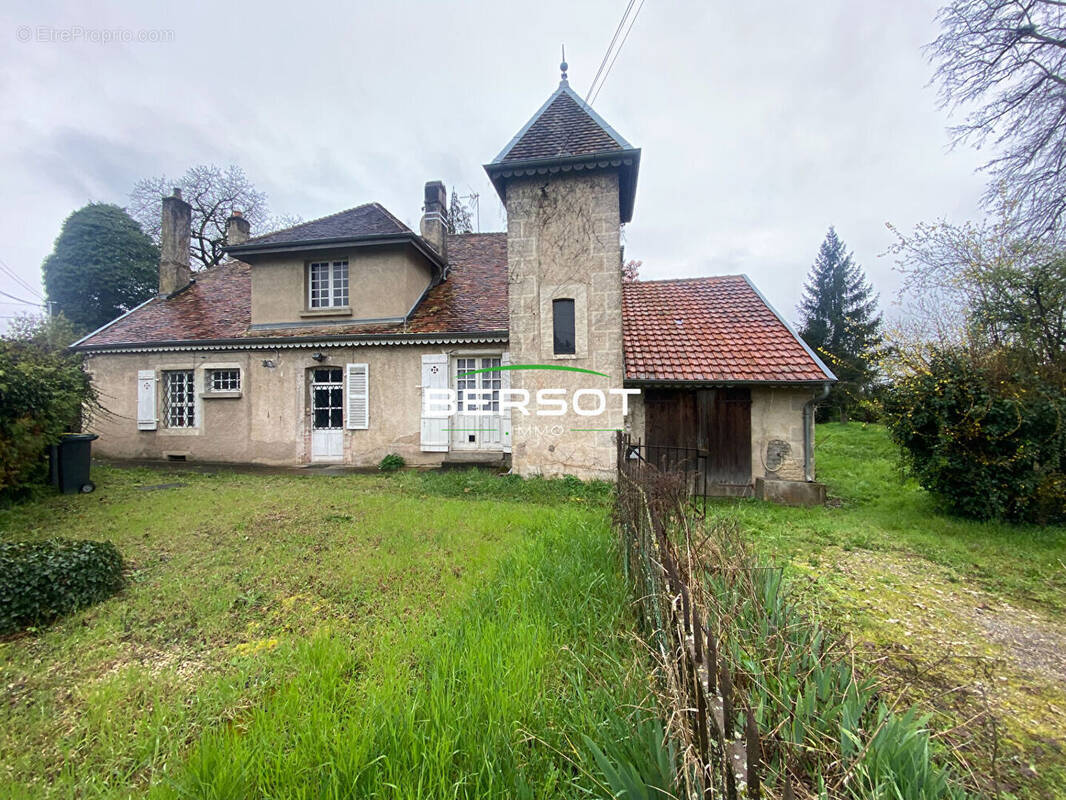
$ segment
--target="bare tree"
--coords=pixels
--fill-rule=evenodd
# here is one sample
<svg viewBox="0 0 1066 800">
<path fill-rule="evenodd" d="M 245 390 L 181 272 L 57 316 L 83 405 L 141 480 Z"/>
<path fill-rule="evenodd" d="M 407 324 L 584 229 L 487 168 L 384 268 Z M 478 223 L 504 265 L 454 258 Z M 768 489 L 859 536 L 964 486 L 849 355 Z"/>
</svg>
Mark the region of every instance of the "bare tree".
<svg viewBox="0 0 1066 800">
<path fill-rule="evenodd" d="M 1018 226 L 1009 206 L 999 207 L 998 218 L 975 224 L 952 225 L 945 222 L 918 225 L 910 235 L 891 228 L 898 240 L 888 251 L 894 254 L 903 279 L 899 294 L 905 324 L 891 338 L 899 354 L 916 342 L 951 347 L 974 356 L 990 352 L 1008 352 L 1012 361 L 1040 371 L 1051 366 L 1058 374 L 1066 374 L 1066 251 L 1049 240 L 1035 241 L 1017 236 Z"/>
<path fill-rule="evenodd" d="M 955 142 L 994 143 L 1001 152 L 985 166 L 994 179 L 985 200 L 996 202 L 1003 190 L 1014 203 L 1027 233 L 1043 236 L 1058 230 L 1066 212 L 1066 178 L 1062 172 L 1066 161 L 1066 3 L 1062 0 L 953 0 L 939 11 L 940 34 L 927 50 L 938 65 L 934 80 L 939 83 L 941 104 L 966 113 L 964 123 L 951 129 Z"/>
<path fill-rule="evenodd" d="M 457 193 L 453 185 L 451 192 L 449 216 L 449 224 L 450 232 L 454 234 L 464 234 L 473 232 L 472 214 L 470 208 Z"/>
<path fill-rule="evenodd" d="M 155 242 L 159 243 L 162 196 L 170 195 L 173 187 L 181 188 L 183 197 L 192 207 L 192 229 L 191 256 L 194 267 L 207 268 L 219 263 L 224 254 L 226 220 L 234 210 L 240 210 L 251 225 L 254 236 L 295 224 L 297 219 L 270 216 L 265 193 L 257 190 L 238 165 L 230 165 L 224 169 L 216 165 L 199 165 L 191 168 L 179 179 L 173 180 L 165 176 L 143 179 L 136 184 L 130 195 L 129 213 Z"/>
</svg>

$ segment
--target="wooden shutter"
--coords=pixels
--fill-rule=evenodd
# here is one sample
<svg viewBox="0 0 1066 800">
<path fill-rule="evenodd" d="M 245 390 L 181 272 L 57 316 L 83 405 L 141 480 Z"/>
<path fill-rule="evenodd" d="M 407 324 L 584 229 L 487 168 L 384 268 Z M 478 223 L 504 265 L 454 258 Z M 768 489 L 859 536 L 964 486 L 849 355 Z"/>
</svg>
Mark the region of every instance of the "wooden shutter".
<svg viewBox="0 0 1066 800">
<path fill-rule="evenodd" d="M 447 452 L 449 443 L 449 419 L 447 411 L 440 403 L 429 403 L 427 389 L 446 389 L 448 385 L 448 374 L 449 358 L 447 354 L 427 354 L 422 356 L 421 381 L 422 396 L 421 421 L 421 450 L 429 452 Z"/>
<path fill-rule="evenodd" d="M 346 388 L 347 392 L 346 405 L 347 429 L 367 429 L 369 425 L 369 398 L 368 363 L 351 363 L 347 365 L 346 378 Z"/>
<path fill-rule="evenodd" d="M 512 435 L 511 409 L 507 407 L 506 411 L 502 411 L 500 420 L 501 438 L 503 452 L 508 453 L 512 452 Z M 510 370 L 504 369 L 500 371 L 501 381 L 501 400 L 506 396 L 505 394 L 511 387 Z M 510 353 L 505 351 L 501 357 L 501 367 L 507 367 L 512 363 Z"/>
<path fill-rule="evenodd" d="M 137 374 L 137 425 L 139 430 L 156 430 L 158 422 L 157 417 L 157 403 L 156 396 L 157 378 L 154 370 L 140 370 Z"/>
</svg>

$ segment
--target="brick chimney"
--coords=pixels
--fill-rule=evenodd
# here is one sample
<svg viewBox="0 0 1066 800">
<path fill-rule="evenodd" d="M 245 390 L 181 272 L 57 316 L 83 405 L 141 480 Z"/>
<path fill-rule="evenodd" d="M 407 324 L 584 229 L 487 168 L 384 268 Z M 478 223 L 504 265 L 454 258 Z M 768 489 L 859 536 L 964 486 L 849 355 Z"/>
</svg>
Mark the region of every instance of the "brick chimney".
<svg viewBox="0 0 1066 800">
<path fill-rule="evenodd" d="M 225 241 L 226 245 L 233 246 L 244 243 L 250 236 L 250 224 L 248 220 L 244 218 L 241 211 L 235 209 L 227 220 L 226 226 Z"/>
<path fill-rule="evenodd" d="M 161 246 L 159 272 L 159 294 L 163 296 L 170 295 L 186 287 L 191 282 L 190 254 L 191 206 L 182 199 L 180 188 L 174 188 L 172 196 L 164 197 L 162 203 Z"/>
<path fill-rule="evenodd" d="M 424 212 L 420 225 L 420 233 L 424 240 L 432 247 L 446 260 L 447 256 L 448 213 L 446 189 L 441 181 L 430 181 L 425 184 L 424 205 Z"/>
</svg>

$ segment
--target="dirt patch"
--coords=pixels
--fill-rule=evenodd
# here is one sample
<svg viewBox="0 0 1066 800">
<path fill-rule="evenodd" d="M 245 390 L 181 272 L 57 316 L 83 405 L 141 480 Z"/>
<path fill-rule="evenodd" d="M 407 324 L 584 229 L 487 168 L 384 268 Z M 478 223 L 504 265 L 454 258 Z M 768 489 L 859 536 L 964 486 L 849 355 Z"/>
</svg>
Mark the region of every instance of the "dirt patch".
<svg viewBox="0 0 1066 800">
<path fill-rule="evenodd" d="M 1002 604 L 999 608 L 989 608 L 977 607 L 971 616 L 988 638 L 1004 648 L 1011 659 L 1024 669 L 1042 674 L 1052 680 L 1066 682 L 1066 628 L 1043 619 L 1039 615 Z"/>
<path fill-rule="evenodd" d="M 960 655 L 1001 660 L 1014 670 L 1032 673 L 1034 678 L 1055 683 L 1066 682 L 1066 624 L 1040 612 L 1018 608 L 985 591 L 971 588 L 948 569 L 914 556 L 860 550 L 840 553 L 835 568 L 867 596 L 858 601 L 874 625 L 883 629 L 897 627 L 904 640 L 912 640 L 941 652 L 951 651 Z"/>
<path fill-rule="evenodd" d="M 1066 741 L 1066 622 L 1039 611 L 1019 608 L 986 591 L 975 589 L 954 571 L 916 556 L 894 552 L 832 549 L 820 553 L 815 563 L 796 565 L 814 579 L 809 600 L 828 607 L 832 624 L 854 634 L 861 648 L 867 650 L 870 673 L 884 680 L 890 695 L 901 693 L 908 701 L 939 713 L 938 735 L 957 754 L 972 778 L 971 785 L 990 793 L 1006 791 L 1029 797 L 1023 789 L 1035 773 L 1060 770 Z"/>
</svg>

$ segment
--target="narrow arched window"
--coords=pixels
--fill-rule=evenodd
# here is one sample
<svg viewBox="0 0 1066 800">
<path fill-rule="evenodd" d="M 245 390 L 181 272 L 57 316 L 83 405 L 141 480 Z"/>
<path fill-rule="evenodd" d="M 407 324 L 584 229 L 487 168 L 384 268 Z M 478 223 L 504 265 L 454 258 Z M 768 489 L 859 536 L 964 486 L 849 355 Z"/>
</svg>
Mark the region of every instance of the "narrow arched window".
<svg viewBox="0 0 1066 800">
<path fill-rule="evenodd" d="M 576 354 L 575 337 L 575 299 L 554 299 L 553 304 L 553 328 L 554 354 Z"/>
</svg>

